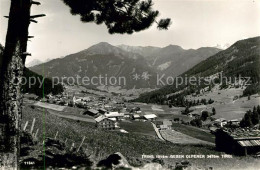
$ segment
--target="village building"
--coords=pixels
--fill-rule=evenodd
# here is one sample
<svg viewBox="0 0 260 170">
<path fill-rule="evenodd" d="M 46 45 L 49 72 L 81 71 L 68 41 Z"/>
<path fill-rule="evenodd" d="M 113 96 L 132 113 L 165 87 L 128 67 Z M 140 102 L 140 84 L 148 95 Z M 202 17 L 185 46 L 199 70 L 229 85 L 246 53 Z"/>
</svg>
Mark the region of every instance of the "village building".
<svg viewBox="0 0 260 170">
<path fill-rule="evenodd" d="M 109 108 L 113 107 L 107 104 L 103 106 L 108 109 Z"/>
<path fill-rule="evenodd" d="M 99 111 L 99 113 L 103 115 L 109 111 L 105 110 L 107 109 L 101 108 L 97 111 Z"/>
<path fill-rule="evenodd" d="M 154 121 L 155 124 L 158 129 L 163 130 L 171 130 L 172 128 L 172 121 L 168 120 L 164 120 L 162 121 Z"/>
<path fill-rule="evenodd" d="M 133 114 L 128 112 L 125 112 L 124 115 L 125 118 L 130 118 L 128 119 L 132 118 Z"/>
<path fill-rule="evenodd" d="M 218 128 L 214 126 L 210 126 L 209 129 L 211 134 L 215 134 L 218 129 Z"/>
<path fill-rule="evenodd" d="M 166 125 L 163 124 L 159 126 L 159 129 L 162 130 L 167 130 L 172 128 Z"/>
<path fill-rule="evenodd" d="M 232 126 L 239 126 L 240 125 L 240 121 L 237 119 L 232 119 L 234 120 L 230 120 L 226 123 L 229 125 Z"/>
<path fill-rule="evenodd" d="M 130 117 L 132 117 L 132 119 L 138 121 L 142 119 L 142 117 L 138 114 L 134 114 Z"/>
<path fill-rule="evenodd" d="M 216 119 L 214 122 L 214 125 L 221 127 L 222 127 L 227 124 L 227 120 L 223 118 L 218 118 L 220 119 Z"/>
<path fill-rule="evenodd" d="M 124 113 L 114 112 L 108 112 L 110 113 L 106 113 L 105 116 L 109 118 L 116 118 L 116 120 L 123 120 L 124 118 Z"/>
<path fill-rule="evenodd" d="M 144 118 L 147 120 L 153 121 L 158 117 L 154 114 L 146 114 L 148 115 L 144 115 Z"/>
<path fill-rule="evenodd" d="M 94 116 L 98 116 L 99 113 L 100 112 L 94 109 L 89 109 L 83 113 L 84 115 L 88 114 L 86 115 Z"/>
<path fill-rule="evenodd" d="M 168 120 L 165 120 L 164 119 L 163 124 L 166 128 L 167 129 L 172 129 L 172 121 Z"/>
<path fill-rule="evenodd" d="M 108 118 L 108 119 L 116 122 L 118 120 L 115 118 Z"/>
<path fill-rule="evenodd" d="M 131 109 L 130 108 L 130 112 L 131 112 L 138 113 L 136 112 L 141 113 L 141 111 L 140 107 L 135 107 Z"/>
<path fill-rule="evenodd" d="M 78 98 L 75 96 L 73 96 L 72 101 L 74 108 L 77 104 L 80 105 L 85 105 L 86 103 L 82 98 Z"/>
<path fill-rule="evenodd" d="M 252 129 L 246 128 L 247 129 L 240 128 L 238 128 L 234 130 L 218 129 L 215 133 L 215 137 L 216 135 L 215 141 L 217 150 L 232 154 L 239 155 L 255 154 L 256 153 L 260 151 L 260 130 L 256 129 Z"/>
<path fill-rule="evenodd" d="M 96 123 L 96 127 L 102 129 L 108 130 L 112 130 L 116 128 L 116 121 L 110 118 L 105 117 L 105 116 L 102 115 L 100 116 L 95 119 Z"/>
</svg>

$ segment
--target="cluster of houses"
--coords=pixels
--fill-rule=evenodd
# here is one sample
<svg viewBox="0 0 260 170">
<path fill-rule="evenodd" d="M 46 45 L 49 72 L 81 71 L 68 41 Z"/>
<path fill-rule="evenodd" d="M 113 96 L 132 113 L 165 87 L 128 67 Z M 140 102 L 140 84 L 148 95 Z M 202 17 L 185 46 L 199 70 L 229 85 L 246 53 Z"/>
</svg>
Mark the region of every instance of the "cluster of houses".
<svg viewBox="0 0 260 170">
<path fill-rule="evenodd" d="M 58 104 L 67 106 L 76 107 L 84 109 L 83 115 L 87 115 L 91 116 L 96 119 L 95 120 L 98 128 L 107 129 L 114 129 L 118 127 L 116 122 L 128 119 L 136 121 L 149 121 L 147 120 L 153 121 L 158 117 L 154 114 L 143 114 L 140 108 L 139 107 L 127 108 L 122 100 L 111 99 L 107 97 L 104 96 L 98 97 L 87 96 L 87 97 L 83 94 L 74 94 L 76 93 L 71 94 L 65 93 L 60 95 L 55 95 L 49 94 L 46 98 L 48 103 Z"/>
<path fill-rule="evenodd" d="M 154 114 L 143 114 L 145 115 L 140 114 L 140 111 L 138 115 L 136 112 L 129 112 L 128 109 L 125 108 L 120 111 L 116 111 L 112 110 L 113 109 L 108 110 L 104 108 L 94 109 L 93 108 L 85 111 L 83 114 L 91 116 L 95 118 L 96 123 L 96 127 L 104 129 L 111 130 L 118 128 L 118 123 L 116 122 L 122 121 L 128 119 L 128 120 L 141 121 L 153 121 L 155 120 L 157 116 Z"/>
<path fill-rule="evenodd" d="M 84 96 L 79 94 L 76 96 L 74 92 L 74 94 L 70 94 L 65 92 L 62 93 L 57 95 L 49 94 L 45 96 L 45 100 L 47 103 L 51 103 L 59 105 L 70 106 L 75 106 L 79 104 L 82 105 L 86 105 L 88 101 L 89 102 L 94 100 L 94 98 L 92 97 L 84 97 Z"/>
<path fill-rule="evenodd" d="M 80 108 L 87 109 L 93 106 L 96 107 L 102 107 L 108 108 L 112 106 L 107 103 L 111 102 L 115 102 L 114 101 L 110 101 L 110 99 L 106 97 L 101 97 L 97 98 L 93 96 L 85 96 L 84 94 L 76 93 L 71 93 L 71 94 L 63 92 L 63 93 L 58 95 L 54 95 L 50 94 L 46 96 L 46 99 L 48 100 L 44 100 L 48 103 L 51 103 L 61 105 Z"/>
<path fill-rule="evenodd" d="M 59 105 L 67 105 L 69 104 L 67 95 L 63 93 L 62 94 L 56 95 L 48 94 L 50 95 L 45 96 L 45 100 L 47 103 L 51 103 Z"/>
<path fill-rule="evenodd" d="M 157 116 L 154 114 L 143 114 L 140 108 L 139 107 L 127 108 L 122 100 L 111 99 L 107 97 L 103 96 L 99 97 L 94 97 L 90 96 L 86 97 L 84 94 L 80 95 L 81 94 L 75 94 L 75 93 L 70 95 L 65 93 L 60 95 L 55 95 L 49 94 L 46 98 L 48 103 L 58 104 L 68 106 L 81 108 L 85 110 L 82 114 L 91 116 L 95 119 L 96 123 L 96 127 L 109 130 L 112 130 L 118 128 L 119 128 L 117 122 L 120 121 L 127 119 L 138 121 L 145 121 L 149 120 L 154 121 Z"/>
<path fill-rule="evenodd" d="M 235 119 L 231 120 L 227 120 L 224 118 L 221 118 L 217 119 L 213 121 L 213 125 L 217 127 L 224 127 L 226 125 L 232 126 L 236 126 L 239 127 L 240 121 L 241 120 Z"/>
<path fill-rule="evenodd" d="M 78 98 L 75 96 L 74 95 L 72 100 L 73 102 L 74 107 L 77 103 L 78 104 L 87 105 L 87 103 L 93 101 L 94 99 L 90 97 L 78 97 Z"/>
</svg>

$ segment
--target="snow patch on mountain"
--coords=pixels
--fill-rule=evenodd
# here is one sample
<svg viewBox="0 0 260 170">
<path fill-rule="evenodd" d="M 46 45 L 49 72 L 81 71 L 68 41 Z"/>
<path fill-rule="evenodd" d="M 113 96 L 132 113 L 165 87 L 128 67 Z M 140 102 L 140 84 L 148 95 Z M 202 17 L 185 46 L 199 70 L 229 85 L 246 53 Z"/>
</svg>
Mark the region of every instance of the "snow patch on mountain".
<svg viewBox="0 0 260 170">
<path fill-rule="evenodd" d="M 157 68 L 162 71 L 166 69 L 170 66 L 172 62 L 170 61 L 165 63 L 164 63 L 158 66 Z"/>
</svg>

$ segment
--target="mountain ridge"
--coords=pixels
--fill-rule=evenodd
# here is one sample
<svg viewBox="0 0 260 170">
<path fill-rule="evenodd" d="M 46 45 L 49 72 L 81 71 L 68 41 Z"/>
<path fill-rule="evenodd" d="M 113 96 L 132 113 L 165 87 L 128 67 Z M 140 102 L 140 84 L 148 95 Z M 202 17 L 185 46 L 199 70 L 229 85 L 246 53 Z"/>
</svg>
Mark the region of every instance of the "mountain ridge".
<svg viewBox="0 0 260 170">
<path fill-rule="evenodd" d="M 220 50 L 205 47 L 206 50 L 194 50 L 196 51 L 185 50 L 181 47 L 176 45 L 170 45 L 163 48 L 155 47 L 138 47 L 139 51 L 136 51 L 136 47 L 124 46 L 114 46 L 106 42 L 100 42 L 100 43 L 93 45 L 88 48 L 73 54 L 68 55 L 63 58 L 54 59 L 45 63 L 44 64 L 47 71 L 46 76 L 51 77 L 59 77 L 66 76 L 66 77 L 79 75 L 82 77 L 86 75 L 92 77 L 99 74 L 112 76 L 114 75 L 117 77 L 122 76 L 127 77 L 128 83 L 131 85 L 126 85 L 127 88 L 146 88 L 144 87 L 153 88 L 157 88 L 156 79 L 157 74 L 165 74 L 174 76 L 188 69 L 188 68 L 210 56 L 212 54 L 214 54 Z M 153 83 L 144 81 L 136 82 L 136 86 L 134 85 L 133 78 L 134 75 L 138 74 L 141 80 L 143 73 L 149 73 Z M 29 68 L 39 74 L 42 74 L 41 65 L 39 65 Z M 154 50 L 152 56 L 150 48 Z M 182 64 L 182 67 L 176 67 Z M 185 57 L 185 61 L 181 60 Z"/>
<path fill-rule="evenodd" d="M 259 84 L 260 78 L 260 67 L 259 69 L 260 61 L 260 37 L 254 37 L 247 39 L 238 41 L 225 50 L 221 51 L 210 57 L 204 60 L 187 71 L 179 75 L 179 77 L 209 77 L 215 75 L 215 79 L 220 79 L 218 75 L 221 73 L 222 77 L 231 78 L 231 82 L 235 82 L 235 78 L 241 77 L 244 78 L 249 77 L 251 85 L 246 86 L 244 90 L 243 95 L 251 95 L 260 92 Z M 157 90 L 142 95 L 135 101 L 142 102 L 156 102 L 159 98 L 161 102 L 162 101 L 167 101 L 167 95 L 172 94 L 180 92 L 184 96 L 189 94 L 194 93 L 203 88 L 208 87 L 202 84 L 201 88 L 197 85 L 198 86 L 193 87 L 190 85 L 182 85 L 177 88 L 176 89 L 175 84 L 172 85 L 167 85 Z M 229 84 L 221 84 L 221 88 L 227 88 Z"/>
</svg>

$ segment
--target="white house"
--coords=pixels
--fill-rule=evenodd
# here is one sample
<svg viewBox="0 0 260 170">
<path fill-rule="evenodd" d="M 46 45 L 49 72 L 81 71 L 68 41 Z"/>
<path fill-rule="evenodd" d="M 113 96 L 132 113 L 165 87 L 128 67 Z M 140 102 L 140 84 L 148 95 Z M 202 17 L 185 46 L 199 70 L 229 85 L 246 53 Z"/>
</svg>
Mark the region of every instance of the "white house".
<svg viewBox="0 0 260 170">
<path fill-rule="evenodd" d="M 222 127 L 227 124 L 227 120 L 223 118 L 218 118 L 220 119 L 216 119 L 214 122 L 214 124 L 216 124 L 220 126 L 221 127 Z"/>
<path fill-rule="evenodd" d="M 146 114 L 148 115 L 144 115 L 144 118 L 147 120 L 156 120 L 154 119 L 158 117 L 154 114 Z"/>
<path fill-rule="evenodd" d="M 110 113 L 106 113 L 105 116 L 109 118 L 117 118 L 115 119 L 120 120 L 124 118 L 124 113 L 114 112 L 108 112 Z"/>
</svg>

